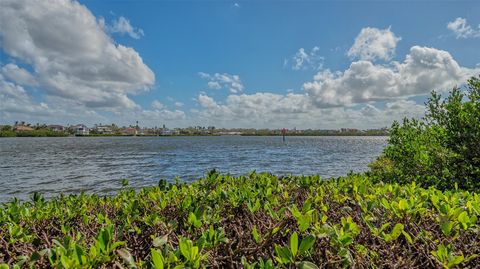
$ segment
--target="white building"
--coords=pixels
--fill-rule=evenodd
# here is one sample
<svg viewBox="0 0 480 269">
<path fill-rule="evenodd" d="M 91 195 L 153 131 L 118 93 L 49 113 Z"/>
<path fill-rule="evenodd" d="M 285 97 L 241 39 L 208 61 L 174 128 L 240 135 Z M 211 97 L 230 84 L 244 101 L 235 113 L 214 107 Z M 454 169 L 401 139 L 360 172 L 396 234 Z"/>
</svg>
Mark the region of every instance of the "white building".
<svg viewBox="0 0 480 269">
<path fill-rule="evenodd" d="M 78 124 L 80 125 L 73 126 L 73 129 L 75 133 L 75 135 L 89 135 L 89 128 L 82 124 Z"/>
<path fill-rule="evenodd" d="M 112 134 L 113 132 L 111 126 L 98 126 L 94 129 L 96 129 L 97 133 L 102 134 Z"/>
</svg>

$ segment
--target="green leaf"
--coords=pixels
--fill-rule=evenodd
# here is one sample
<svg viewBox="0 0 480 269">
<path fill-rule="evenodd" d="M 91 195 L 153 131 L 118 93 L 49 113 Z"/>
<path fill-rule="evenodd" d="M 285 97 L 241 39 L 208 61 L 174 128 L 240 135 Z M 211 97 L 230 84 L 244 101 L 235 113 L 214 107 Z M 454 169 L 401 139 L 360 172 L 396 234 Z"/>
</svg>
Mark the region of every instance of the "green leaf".
<svg viewBox="0 0 480 269">
<path fill-rule="evenodd" d="M 405 210 L 404 211 L 408 209 L 409 208 L 408 203 L 406 199 L 401 199 L 398 204 L 398 208 L 401 210 Z"/>
<path fill-rule="evenodd" d="M 409 244 L 413 244 L 413 241 L 411 237 L 406 231 L 402 231 L 402 233 L 405 238 Z"/>
<path fill-rule="evenodd" d="M 196 258 L 199 252 L 199 248 L 196 246 L 192 246 L 190 250 L 190 259 L 193 260 Z"/>
<path fill-rule="evenodd" d="M 384 236 L 385 241 L 389 242 L 390 241 L 396 240 L 404 230 L 404 225 L 400 223 L 397 223 L 394 227 L 391 233 Z"/>
<path fill-rule="evenodd" d="M 341 242 L 343 246 L 347 246 L 353 243 L 353 237 L 349 235 L 345 235 L 347 236 L 344 236 L 340 238 L 340 242 Z"/>
<path fill-rule="evenodd" d="M 390 222 L 386 222 L 388 223 L 383 224 L 380 228 L 377 235 L 381 233 L 382 231 L 383 233 L 383 229 L 384 230 L 392 224 Z"/>
<path fill-rule="evenodd" d="M 162 254 L 156 250 L 155 249 L 151 249 L 151 253 L 153 265 L 155 269 L 163 269 L 164 267 L 164 259 Z"/>
<path fill-rule="evenodd" d="M 440 244 L 437 249 L 436 251 L 431 251 L 432 255 L 436 258 L 437 258 L 438 261 L 443 264 L 448 258 L 449 253 L 449 249 L 442 244 Z"/>
<path fill-rule="evenodd" d="M 287 264 L 291 262 L 292 261 L 291 252 L 285 247 L 281 247 L 277 245 L 275 245 L 275 247 L 276 257 L 275 257 L 280 264 Z"/>
<path fill-rule="evenodd" d="M 450 234 L 453 227 L 453 223 L 451 221 L 447 221 L 442 223 L 441 224 L 441 229 L 444 235 L 448 236 Z"/>
<path fill-rule="evenodd" d="M 467 229 L 470 222 L 470 219 L 467 212 L 465 211 L 464 211 L 458 216 L 458 220 L 462 225 L 464 229 Z"/>
<path fill-rule="evenodd" d="M 256 243 L 259 244 L 261 243 L 262 239 L 256 228 L 256 226 L 254 226 L 252 230 L 252 235 Z"/>
<path fill-rule="evenodd" d="M 189 245 L 189 240 L 181 239 L 179 242 L 179 247 L 182 254 L 185 258 L 190 259 L 190 254 L 191 242 Z"/>
<path fill-rule="evenodd" d="M 461 256 L 454 256 L 450 258 L 448 263 L 447 266 L 449 268 L 451 268 L 462 263 L 464 260 L 465 259 L 463 255 L 459 255 Z"/>
<path fill-rule="evenodd" d="M 310 235 L 304 238 L 303 239 L 300 244 L 299 251 L 301 255 L 305 254 L 314 244 L 316 239 L 315 238 L 314 236 Z"/>
<path fill-rule="evenodd" d="M 290 249 L 293 256 L 295 258 L 298 251 L 298 234 L 296 232 L 292 232 L 294 233 L 290 236 Z"/>
</svg>

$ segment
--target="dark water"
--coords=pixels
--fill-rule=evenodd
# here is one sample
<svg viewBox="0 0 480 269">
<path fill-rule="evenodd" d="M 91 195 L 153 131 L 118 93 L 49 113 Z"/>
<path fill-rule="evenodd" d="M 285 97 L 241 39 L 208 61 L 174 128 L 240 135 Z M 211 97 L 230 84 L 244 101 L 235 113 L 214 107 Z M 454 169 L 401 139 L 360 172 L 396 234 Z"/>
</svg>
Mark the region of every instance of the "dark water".
<svg viewBox="0 0 480 269">
<path fill-rule="evenodd" d="M 199 178 L 208 170 L 215 168 L 223 172 L 238 175 L 254 170 L 271 172 L 275 174 L 319 174 L 325 178 L 346 175 L 350 170 L 357 171 L 365 170 L 369 162 L 379 155 L 386 143 L 386 137 L 287 137 L 286 143 L 279 137 L 254 137 L 224 136 L 222 137 L 91 137 L 83 138 L 77 137 L 55 138 L 8 138 L 0 139 L 0 201 L 6 201 L 15 196 L 23 200 L 34 192 L 40 192 L 48 197 L 61 193 L 77 193 L 81 191 L 97 193 L 112 193 L 120 187 L 120 179 L 128 178 L 131 186 L 139 187 L 155 184 L 161 178 L 172 180 L 178 175 L 182 181 L 190 181 Z"/>
</svg>

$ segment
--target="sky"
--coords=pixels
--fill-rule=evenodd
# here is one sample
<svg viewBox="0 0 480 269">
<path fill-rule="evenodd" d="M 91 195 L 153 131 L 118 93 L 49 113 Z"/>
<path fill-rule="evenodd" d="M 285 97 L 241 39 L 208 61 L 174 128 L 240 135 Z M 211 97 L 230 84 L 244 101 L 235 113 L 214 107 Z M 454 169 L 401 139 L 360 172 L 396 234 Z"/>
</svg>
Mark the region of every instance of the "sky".
<svg viewBox="0 0 480 269">
<path fill-rule="evenodd" d="M 351 128 L 370 129 L 390 126 L 392 121 L 408 117 L 421 118 L 424 113 L 424 103 L 432 89 L 446 94 L 453 86 L 463 86 L 468 77 L 480 75 L 480 1 L 166 1 L 11 0 L 0 0 L 0 124 L 12 124 L 16 121 L 53 124 L 116 124 L 122 126 L 132 125 L 177 127 L 202 126 L 253 128 L 324 129 Z"/>
</svg>

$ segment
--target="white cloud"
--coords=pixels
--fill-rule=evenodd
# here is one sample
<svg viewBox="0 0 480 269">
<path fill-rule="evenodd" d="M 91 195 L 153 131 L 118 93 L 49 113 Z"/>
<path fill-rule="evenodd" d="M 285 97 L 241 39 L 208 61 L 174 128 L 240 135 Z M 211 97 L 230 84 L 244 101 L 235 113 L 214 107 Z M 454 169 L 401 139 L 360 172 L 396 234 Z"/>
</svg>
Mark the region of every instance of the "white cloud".
<svg viewBox="0 0 480 269">
<path fill-rule="evenodd" d="M 302 94 L 295 94 L 291 93 L 284 95 L 271 93 L 259 92 L 254 94 L 229 95 L 223 104 L 217 102 L 211 97 L 204 94 L 200 94 L 197 99 L 202 109 L 197 111 L 197 115 L 202 122 L 207 122 L 211 124 L 219 124 L 226 126 L 260 127 L 281 125 L 291 120 L 296 120 L 309 117 L 311 107 L 307 97 Z"/>
<path fill-rule="evenodd" d="M 413 46 L 402 62 L 392 61 L 385 64 L 377 64 L 367 60 L 354 61 L 346 70 L 333 72 L 327 69 L 317 73 L 311 82 L 303 83 L 303 93 L 278 94 L 262 92 L 252 94 L 232 94 L 222 101 L 218 101 L 204 93 L 198 96 L 197 101 L 201 108 L 193 111 L 199 122 L 230 127 L 254 127 L 261 128 L 266 126 L 276 128 L 284 127 L 313 128 L 338 128 L 342 127 L 365 128 L 373 128 L 389 126 L 393 120 L 399 120 L 405 117 L 419 118 L 424 114 L 425 106 L 407 98 L 426 95 L 433 90 L 445 91 L 463 83 L 470 77 L 480 73 L 480 68 L 469 68 L 460 66 L 447 51 L 427 47 Z M 368 54 L 373 61 L 378 58 L 389 59 L 394 50 L 385 50 L 381 52 Z M 200 73 L 200 77 L 211 78 L 208 74 Z M 393 39 L 397 39 L 393 33 L 388 33 Z"/>
<path fill-rule="evenodd" d="M 160 110 L 164 108 L 165 107 L 160 101 L 156 100 L 154 100 L 151 105 L 152 107 L 153 108 L 157 110 Z"/>
<path fill-rule="evenodd" d="M 24 121 L 32 123 L 37 122 L 67 122 L 73 118 L 80 121 L 93 118 L 101 118 L 101 116 L 90 110 L 86 109 L 79 110 L 74 106 L 69 106 L 69 104 L 57 102 L 52 102 L 59 105 L 50 105 L 45 102 L 36 102 L 27 92 L 22 86 L 10 81 L 7 81 L 0 73 L 0 118 L 3 124 L 9 123 L 11 124 L 15 121 Z"/>
<path fill-rule="evenodd" d="M 315 47 L 309 52 L 304 49 L 305 48 L 300 48 L 296 53 L 290 60 L 284 60 L 284 66 L 288 66 L 290 62 L 293 70 L 309 69 L 320 70 L 323 66 L 324 58 L 318 54 L 319 50 L 319 47 Z"/>
<path fill-rule="evenodd" d="M 222 87 L 219 82 L 215 81 L 209 81 L 207 84 L 208 88 L 211 89 L 221 89 Z"/>
<path fill-rule="evenodd" d="M 3 66 L 0 70 L 0 72 L 8 79 L 17 84 L 29 86 L 33 86 L 37 84 L 36 83 L 34 76 L 28 71 L 20 67 L 15 64 L 10 63 Z"/>
<path fill-rule="evenodd" d="M 179 108 L 184 106 L 184 103 L 180 102 L 175 102 L 174 105 L 175 107 Z"/>
<path fill-rule="evenodd" d="M 377 65 L 369 61 L 362 61 L 352 62 L 349 68 L 343 72 L 333 72 L 329 70 L 321 71 L 314 77 L 314 81 L 305 83 L 303 87 L 314 103 L 319 107 L 342 106 L 373 101 L 386 100 L 409 96 L 427 94 L 433 90 L 447 90 L 456 85 L 460 84 L 480 70 L 461 67 L 448 52 L 441 50 L 425 47 L 413 46 L 403 62 L 392 62 L 389 66 Z"/>
<path fill-rule="evenodd" d="M 452 31 L 456 36 L 457 39 L 462 38 L 479 38 L 480 36 L 480 25 L 475 29 L 470 26 L 465 18 L 458 17 L 453 21 L 452 21 L 447 24 L 447 28 Z"/>
<path fill-rule="evenodd" d="M 134 117 L 130 117 L 128 118 L 135 119 L 140 119 L 144 122 L 148 122 L 150 125 L 155 122 L 159 123 L 159 121 L 173 121 L 182 120 L 186 118 L 185 112 L 180 110 L 171 110 L 164 108 L 160 109 L 146 110 L 143 110 L 139 113 L 134 114 Z M 125 116 L 128 117 L 126 114 Z"/>
<path fill-rule="evenodd" d="M 144 64 L 141 57 L 134 49 L 115 43 L 103 30 L 101 26 L 89 10 L 84 6 L 75 1 L 59 0 L 52 1 L 32 0 L 3 0 L 0 12 L 0 45 L 5 53 L 14 58 L 31 66 L 34 79 L 39 88 L 46 92 L 46 97 L 58 97 L 67 102 L 86 107 L 112 110 L 133 109 L 139 106 L 127 96 L 141 92 L 151 87 L 155 81 L 154 73 Z M 15 77 L 10 74 L 6 74 L 6 78 L 20 83 L 20 77 Z M 13 70 L 11 64 L 1 68 Z"/>
<path fill-rule="evenodd" d="M 202 109 L 194 110 L 197 121 L 203 124 L 212 124 L 218 126 L 232 127 L 279 128 L 283 127 L 292 128 L 339 128 L 343 127 L 362 128 L 376 128 L 389 126 L 393 120 L 399 120 L 404 116 L 419 118 L 424 114 L 424 106 L 409 100 L 399 100 L 388 103 L 381 109 L 371 104 L 365 104 L 359 108 L 343 107 L 321 108 L 316 107 L 305 94 L 285 94 L 261 93 L 228 96 L 223 105 L 211 97 L 201 94 L 196 98 Z"/>
<path fill-rule="evenodd" d="M 362 60 L 366 60 L 373 61 L 378 59 L 387 61 L 391 59 L 394 55 L 397 42 L 401 40 L 401 38 L 396 36 L 389 28 L 385 29 L 380 29 L 368 27 L 362 29 L 358 36 L 357 36 L 353 45 L 348 51 L 347 54 L 350 58 L 357 58 Z"/>
<path fill-rule="evenodd" d="M 366 116 L 371 117 L 377 116 L 380 112 L 381 111 L 374 106 L 370 104 L 366 104 L 360 111 L 362 115 Z"/>
<path fill-rule="evenodd" d="M 233 75 L 226 73 L 216 73 L 212 75 L 204 72 L 199 72 L 199 76 L 203 79 L 208 80 L 207 85 L 209 89 L 228 89 L 232 93 L 238 93 L 243 91 L 244 87 L 238 75 Z"/>
<path fill-rule="evenodd" d="M 185 115 L 184 111 L 178 110 L 179 109 L 174 110 L 170 110 L 158 100 L 154 100 L 151 105 L 152 109 L 153 110 L 143 110 L 142 112 L 144 116 L 152 116 L 152 120 L 156 117 L 158 117 L 162 119 L 172 120 L 179 119 L 185 119 L 186 115 Z"/>
<path fill-rule="evenodd" d="M 219 106 L 212 98 L 204 94 L 200 94 L 197 99 L 199 104 L 204 108 L 211 109 L 218 108 Z"/>
<path fill-rule="evenodd" d="M 110 33 L 118 33 L 122 35 L 128 34 L 131 37 L 135 39 L 140 39 L 143 35 L 144 37 L 144 31 L 140 28 L 133 27 L 128 19 L 122 16 L 121 15 L 118 19 L 114 19 L 111 25 L 106 24 L 104 19 L 102 18 L 99 19 L 99 23 L 105 30 L 106 31 Z"/>
</svg>

